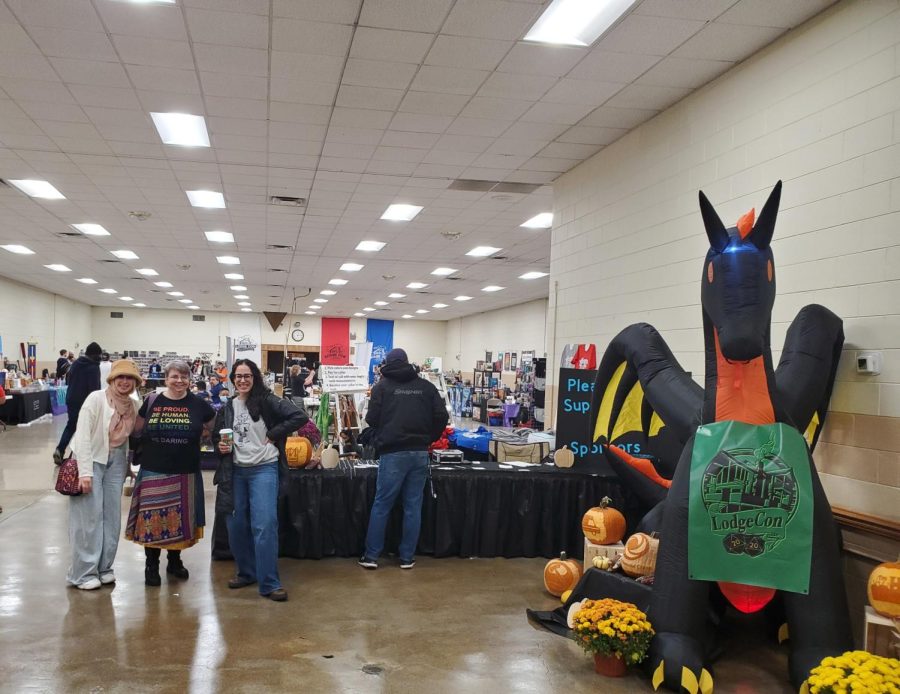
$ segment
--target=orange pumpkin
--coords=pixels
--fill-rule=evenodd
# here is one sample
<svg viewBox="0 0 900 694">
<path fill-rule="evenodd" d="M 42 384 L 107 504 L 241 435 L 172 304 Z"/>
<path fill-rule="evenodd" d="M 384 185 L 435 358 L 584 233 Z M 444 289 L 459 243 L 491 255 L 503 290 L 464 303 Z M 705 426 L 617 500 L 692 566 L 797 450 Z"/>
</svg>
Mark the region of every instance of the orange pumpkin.
<svg viewBox="0 0 900 694">
<path fill-rule="evenodd" d="M 609 497 L 604 497 L 601 501 L 601 505 L 588 510 L 582 518 L 582 529 L 586 538 L 595 544 L 608 545 L 620 542 L 626 532 L 626 522 L 624 516 L 617 510 L 608 506 L 611 501 Z"/>
<path fill-rule="evenodd" d="M 287 438 L 285 449 L 287 463 L 290 468 L 303 468 L 307 466 L 312 459 L 313 449 L 311 442 L 305 437 L 294 436 Z"/>
<path fill-rule="evenodd" d="M 557 597 L 561 596 L 565 591 L 573 589 L 581 578 L 583 572 L 581 564 L 577 561 L 568 559 L 566 553 L 562 552 L 559 559 L 551 559 L 544 568 L 544 586 L 549 593 Z"/>
<path fill-rule="evenodd" d="M 632 577 L 646 576 L 654 573 L 658 549 L 659 539 L 643 533 L 636 533 L 627 540 L 621 562 L 622 569 L 628 575 Z"/>
<path fill-rule="evenodd" d="M 900 618 L 900 562 L 889 562 L 878 565 L 872 572 L 868 582 L 867 590 L 869 602 L 875 611 L 884 616 L 895 619 Z"/>
</svg>

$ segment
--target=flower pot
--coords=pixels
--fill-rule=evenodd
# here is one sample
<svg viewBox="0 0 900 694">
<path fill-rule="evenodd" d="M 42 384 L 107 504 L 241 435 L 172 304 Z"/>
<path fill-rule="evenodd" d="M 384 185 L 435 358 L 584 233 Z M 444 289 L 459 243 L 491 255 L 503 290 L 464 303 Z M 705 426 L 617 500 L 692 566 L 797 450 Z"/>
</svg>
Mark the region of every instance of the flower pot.
<svg viewBox="0 0 900 694">
<path fill-rule="evenodd" d="M 595 672 L 606 677 L 621 677 L 625 676 L 627 668 L 626 664 L 624 660 L 613 655 L 608 655 L 596 653 L 594 655 Z"/>
</svg>

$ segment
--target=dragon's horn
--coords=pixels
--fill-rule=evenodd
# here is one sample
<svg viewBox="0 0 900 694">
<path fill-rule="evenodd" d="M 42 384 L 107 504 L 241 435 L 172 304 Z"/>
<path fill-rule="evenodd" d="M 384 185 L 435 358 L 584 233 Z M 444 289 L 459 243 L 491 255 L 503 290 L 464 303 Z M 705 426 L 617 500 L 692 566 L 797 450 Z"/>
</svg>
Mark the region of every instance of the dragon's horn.
<svg viewBox="0 0 900 694">
<path fill-rule="evenodd" d="M 769 196 L 765 204 L 753 229 L 748 238 L 756 247 L 762 250 L 769 247 L 773 234 L 781 198 L 782 182 L 780 179 L 774 187 Z"/>
<path fill-rule="evenodd" d="M 729 237 L 725 227 L 709 200 L 701 190 L 699 193 L 699 203 L 704 224 L 711 247 L 717 252 L 723 252 L 729 241 Z"/>
</svg>

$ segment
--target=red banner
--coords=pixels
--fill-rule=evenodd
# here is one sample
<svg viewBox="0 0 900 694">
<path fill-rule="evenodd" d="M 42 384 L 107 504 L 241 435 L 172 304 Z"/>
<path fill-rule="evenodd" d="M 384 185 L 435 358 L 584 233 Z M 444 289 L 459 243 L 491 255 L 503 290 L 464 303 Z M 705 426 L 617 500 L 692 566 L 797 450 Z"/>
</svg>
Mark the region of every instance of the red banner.
<svg viewBox="0 0 900 694">
<path fill-rule="evenodd" d="M 336 318 L 322 317 L 321 322 L 321 342 L 320 363 L 324 365 L 348 365 L 350 361 L 349 340 L 349 318 Z"/>
</svg>

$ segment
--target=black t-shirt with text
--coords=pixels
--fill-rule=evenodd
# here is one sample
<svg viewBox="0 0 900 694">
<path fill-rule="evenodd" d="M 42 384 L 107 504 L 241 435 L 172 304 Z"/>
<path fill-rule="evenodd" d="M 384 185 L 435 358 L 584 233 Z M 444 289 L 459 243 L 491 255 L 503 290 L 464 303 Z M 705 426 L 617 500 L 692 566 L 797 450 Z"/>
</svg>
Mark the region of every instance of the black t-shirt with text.
<svg viewBox="0 0 900 694">
<path fill-rule="evenodd" d="M 157 395 L 148 414 L 146 400 L 139 410 L 139 415 L 146 419 L 142 437 L 140 462 L 143 469 L 166 474 L 182 474 L 200 472 L 200 443 L 204 424 L 215 417 L 215 411 L 210 404 L 188 392 L 181 400 L 172 400 L 161 394 Z"/>
</svg>

